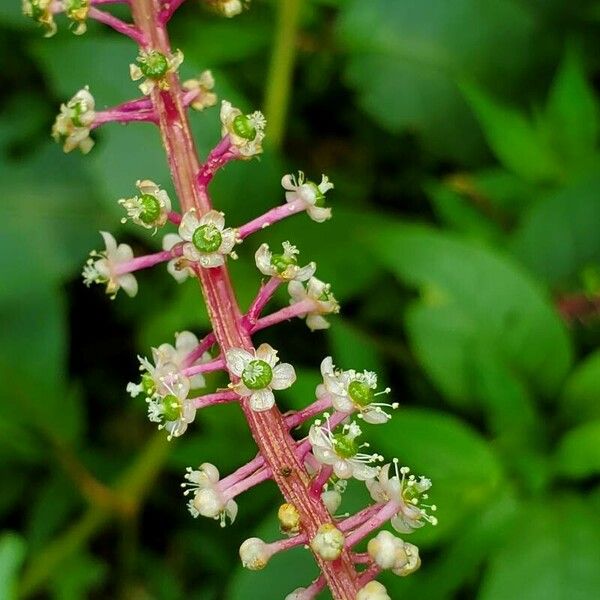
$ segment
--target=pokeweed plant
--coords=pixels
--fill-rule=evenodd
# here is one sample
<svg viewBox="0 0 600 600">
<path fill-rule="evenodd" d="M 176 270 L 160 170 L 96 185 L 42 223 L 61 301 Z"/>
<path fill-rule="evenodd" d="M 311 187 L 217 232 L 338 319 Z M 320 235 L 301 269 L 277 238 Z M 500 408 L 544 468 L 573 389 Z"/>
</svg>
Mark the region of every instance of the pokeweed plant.
<svg viewBox="0 0 600 600">
<path fill-rule="evenodd" d="M 300 266 L 297 247 L 285 240 L 280 252 L 263 243 L 255 253 L 256 268 L 266 277 L 246 313 L 240 311 L 227 268 L 227 259 L 236 259 L 236 248 L 253 234 L 301 211 L 320 224 L 333 216 L 325 198 L 334 186 L 324 174 L 317 184 L 301 172 L 282 176 L 286 202 L 240 226 L 231 226 L 236 217 L 214 209 L 208 187 L 218 171 L 233 160 L 249 160 L 261 153 L 267 120 L 259 110 L 247 115 L 224 100 L 220 109 L 222 136 L 203 162 L 199 159 L 190 130 L 188 110 L 204 110 L 217 104 L 212 73 L 206 70 L 198 78 L 181 82 L 178 73 L 184 54 L 171 48 L 166 26 L 184 0 L 23 0 L 23 11 L 42 25 L 48 36 L 56 33 L 55 15 L 65 13 L 75 34 L 85 33 L 87 19 L 96 19 L 131 39 L 140 47 L 129 72 L 144 96 L 99 112 L 88 86 L 81 89 L 62 107 L 51 132 L 67 153 L 77 148 L 86 155 L 93 147 L 92 130 L 109 123 L 149 122 L 159 127 L 180 210 L 160 184 L 149 179 L 136 181 L 137 194 L 118 200 L 128 220 L 154 234 L 169 226 L 177 229 L 163 235 L 163 251 L 135 258 L 130 245 L 118 243 L 109 232 L 101 232 L 106 249 L 92 253 L 83 270 L 84 283 L 102 283 L 111 299 L 122 289 L 129 297 L 138 294 L 137 272 L 163 263 L 178 283 L 192 277 L 198 279 L 213 329 L 200 340 L 190 331 L 176 332 L 174 345 L 166 343 L 152 349 L 152 360 L 140 356 L 141 381 L 126 386 L 132 398 L 145 397 L 149 418 L 171 438 L 183 435 L 194 420 L 196 411 L 224 403 L 238 403 L 259 450 L 255 458 L 223 478 L 216 466 L 207 462 L 186 470 L 183 486 L 191 516 L 213 518 L 223 526 L 236 520 L 239 495 L 266 480 L 275 481 L 285 501 L 276 510 L 283 538 L 272 542 L 250 537 L 239 546 L 242 564 L 250 570 L 264 569 L 272 555 L 300 545 L 312 553 L 322 572 L 314 582 L 290 592 L 287 599 L 306 600 L 316 597 L 327 585 L 335 600 L 384 600 L 389 597 L 384 586 L 374 579 L 383 568 L 404 577 L 420 567 L 418 548 L 385 530 L 373 533 L 388 522 L 398 532 L 405 535 L 427 523 L 436 525 L 435 506 L 427 504 L 431 480 L 413 475 L 395 458 L 386 464 L 380 454 L 369 452 L 360 423 L 384 425 L 399 404 L 383 402 L 377 397 L 390 393 L 389 387 L 377 393 L 378 381 L 375 372 L 336 369 L 331 356 L 321 361 L 322 383 L 317 387 L 314 400 L 300 411 L 281 414 L 274 393 L 293 385 L 297 377 L 293 366 L 278 359 L 278 351 L 265 342 L 255 349 L 252 335 L 291 318 L 302 318 L 313 332 L 330 327 L 325 316 L 340 311 L 330 286 L 315 277 L 316 263 Z M 374 503 L 354 514 L 337 515 L 349 479 L 365 482 Z M 203 373 L 226 371 L 231 384 L 213 393 L 198 394 L 205 385 Z M 265 315 L 265 310 L 275 291 L 286 283 L 291 298 L 289 307 Z M 210 6 L 230 18 L 245 8 L 239 0 L 210 0 Z M 133 23 L 125 23 L 100 5 L 128 4 Z M 293 431 L 312 420 L 307 438 L 295 439 Z M 357 546 L 371 535 L 366 552 L 355 551 Z"/>
</svg>

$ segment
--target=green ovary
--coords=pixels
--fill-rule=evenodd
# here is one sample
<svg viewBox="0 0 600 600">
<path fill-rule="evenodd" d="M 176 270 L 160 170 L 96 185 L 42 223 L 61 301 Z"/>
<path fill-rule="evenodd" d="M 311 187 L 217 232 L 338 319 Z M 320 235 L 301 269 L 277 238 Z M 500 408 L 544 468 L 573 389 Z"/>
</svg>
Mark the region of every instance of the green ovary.
<svg viewBox="0 0 600 600">
<path fill-rule="evenodd" d="M 273 376 L 272 369 L 267 362 L 260 360 L 252 360 L 244 369 L 241 378 L 246 387 L 252 390 L 256 390 L 266 388 L 271 383 Z"/>
<path fill-rule="evenodd" d="M 207 224 L 201 226 L 196 229 L 192 237 L 192 242 L 199 251 L 205 253 L 210 253 L 215 252 L 220 248 L 222 241 L 222 236 L 217 227 L 211 224 Z"/>
</svg>

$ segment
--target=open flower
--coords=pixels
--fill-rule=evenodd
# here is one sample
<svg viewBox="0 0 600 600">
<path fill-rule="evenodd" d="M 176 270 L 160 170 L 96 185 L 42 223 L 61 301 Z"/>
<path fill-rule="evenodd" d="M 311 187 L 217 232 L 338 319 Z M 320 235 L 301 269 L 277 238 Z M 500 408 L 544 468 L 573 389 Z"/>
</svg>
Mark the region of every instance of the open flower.
<svg viewBox="0 0 600 600">
<path fill-rule="evenodd" d="M 261 245 L 255 254 L 255 261 L 260 273 L 286 281 L 294 280 L 299 281 L 306 281 L 312 277 L 316 269 L 316 264 L 312 262 L 303 267 L 299 267 L 297 263 L 297 256 L 299 252 L 295 246 L 286 241 L 282 243 L 283 250 L 283 254 L 273 254 L 270 250 L 268 244 L 264 243 Z"/>
<path fill-rule="evenodd" d="M 210 70 L 204 70 L 197 79 L 190 79 L 183 82 L 182 87 L 188 91 L 195 91 L 196 95 L 192 101 L 191 106 L 194 110 L 201 111 L 209 107 L 214 106 L 217 102 L 217 95 L 212 91 L 215 84 L 214 78 Z"/>
<path fill-rule="evenodd" d="M 52 136 L 57 142 L 62 144 L 64 151 L 68 153 L 77 148 L 85 155 L 94 147 L 94 141 L 89 137 L 91 128 L 95 118 L 95 102 L 87 86 L 75 94 L 66 104 L 62 104 L 60 112 L 56 118 L 52 130 Z"/>
<path fill-rule="evenodd" d="M 81 35 L 85 33 L 87 29 L 86 23 L 85 23 L 89 10 L 90 0 L 66 0 L 65 5 L 65 12 L 68 18 L 72 21 L 71 26 L 72 32 L 76 35 Z"/>
<path fill-rule="evenodd" d="M 118 200 L 118 203 L 124 207 L 128 215 L 120 220 L 123 224 L 129 218 L 136 224 L 148 229 L 156 228 L 165 224 L 168 219 L 169 212 L 171 211 L 171 202 L 168 194 L 165 190 L 161 190 L 159 186 L 150 180 L 137 180 L 136 185 L 139 190 L 140 194 L 132 197 Z"/>
<path fill-rule="evenodd" d="M 222 137 L 228 135 L 232 143 L 237 149 L 241 158 L 250 158 L 258 154 L 262 153 L 262 142 L 265 136 L 264 130 L 266 125 L 266 120 L 263 114 L 259 111 L 249 114 L 244 114 L 238 109 L 233 107 L 230 102 L 223 100 L 221 106 L 220 116 L 222 124 Z"/>
<path fill-rule="evenodd" d="M 368 423 L 373 424 L 381 424 L 386 422 L 392 417 L 383 409 L 387 407 L 393 409 L 399 408 L 397 403 L 390 404 L 376 402 L 376 395 L 389 393 L 389 387 L 378 393 L 373 392 L 377 387 L 377 375 L 373 372 L 368 371 L 358 372 L 354 370 L 343 371 L 335 368 L 331 357 L 326 357 L 321 364 L 321 372 L 324 382 L 318 386 L 316 392 L 317 398 L 330 397 L 333 407 L 338 411 L 347 413 L 358 412 L 358 416 Z"/>
<path fill-rule="evenodd" d="M 225 263 L 225 256 L 230 255 L 235 256 L 232 250 L 236 243 L 237 230 L 230 228 L 225 228 L 224 214 L 212 209 L 198 220 L 195 209 L 191 209 L 185 213 L 179 226 L 179 234 L 184 241 L 183 253 L 186 258 L 193 262 L 199 262 L 202 267 L 209 268 L 221 266 Z"/>
<path fill-rule="evenodd" d="M 181 283 L 189 277 L 194 275 L 194 271 L 189 267 L 189 263 L 187 259 L 183 257 L 176 257 L 167 262 L 167 270 L 174 278 L 179 283 Z M 163 250 L 169 251 L 179 244 L 183 243 L 183 239 L 177 234 L 173 233 L 169 233 L 163 237 L 162 246 Z"/>
<path fill-rule="evenodd" d="M 184 495 L 193 494 L 194 496 L 188 503 L 188 508 L 193 517 L 203 516 L 220 521 L 221 528 L 225 526 L 227 517 L 232 524 L 237 516 L 238 509 L 237 504 L 233 499 L 226 499 L 219 488 L 219 471 L 215 466 L 209 463 L 203 463 L 198 470 L 192 470 L 189 466 L 184 477 L 186 481 L 180 485 L 185 488 Z"/>
<path fill-rule="evenodd" d="M 281 183 L 286 192 L 285 196 L 288 203 L 297 202 L 302 203 L 311 219 L 319 223 L 323 222 L 331 218 L 331 208 L 324 206 L 326 192 L 335 187 L 324 174 L 319 185 L 311 181 L 305 179 L 304 173 L 300 171 L 297 178 L 293 174 L 288 174 L 283 177 Z"/>
<path fill-rule="evenodd" d="M 149 95 L 157 85 L 162 90 L 170 89 L 167 79 L 168 74 L 176 72 L 183 61 L 183 53 L 179 50 L 172 54 L 166 55 L 157 50 L 140 50 L 139 54 L 136 60 L 138 64 L 130 64 L 130 75 L 132 80 L 135 81 L 145 78 L 139 87 L 143 94 Z"/>
<path fill-rule="evenodd" d="M 122 266 L 133 259 L 133 252 L 130 246 L 126 244 L 117 244 L 115 239 L 109 232 L 100 232 L 104 240 L 106 248 L 103 252 L 92 251 L 82 273 L 85 285 L 89 287 L 93 283 L 106 284 L 106 292 L 113 300 L 121 287 L 131 298 L 137 294 L 138 288 L 136 277 Z"/>
<path fill-rule="evenodd" d="M 321 427 L 319 420 L 311 426 L 308 438 L 311 444 L 313 454 L 321 464 L 333 467 L 334 474 L 341 479 L 347 479 L 354 478 L 362 481 L 373 479 L 378 474 L 378 468 L 370 465 L 383 459 L 377 454 L 369 454 L 361 453 L 360 448 L 369 446 L 367 444 L 359 445 L 356 440 L 362 433 L 360 427 L 354 422 L 343 425 L 342 430 L 336 433 L 332 432 L 329 426 L 329 420 Z"/>
<path fill-rule="evenodd" d="M 31 18 L 37 22 L 46 30 L 45 37 L 51 37 L 56 33 L 57 27 L 54 21 L 52 8 L 53 0 L 22 0 L 22 11 L 24 15 Z"/>
<path fill-rule="evenodd" d="M 401 533 L 410 533 L 414 530 L 423 526 L 427 522 L 433 525 L 437 525 L 437 518 L 427 512 L 427 508 L 433 512 L 437 509 L 435 505 L 426 505 L 421 501 L 429 499 L 427 492 L 431 487 L 431 480 L 422 476 L 418 478 L 413 475 L 409 475 L 410 471 L 409 467 L 402 467 L 398 470 L 398 460 L 394 460 L 395 475 L 390 477 L 390 464 L 386 464 L 380 471 L 376 479 L 365 482 L 373 500 L 377 502 L 388 502 L 392 500 L 398 504 L 398 512 L 391 520 L 392 527 Z"/>
<path fill-rule="evenodd" d="M 322 316 L 327 314 L 338 313 L 340 308 L 338 303 L 330 290 L 331 286 L 312 276 L 308 282 L 307 286 L 298 281 L 290 281 L 288 287 L 288 291 L 291 297 L 290 304 L 293 305 L 300 302 L 309 301 L 310 306 L 305 313 L 306 323 L 311 331 L 330 328 L 329 322 Z"/>
<path fill-rule="evenodd" d="M 239 382 L 230 384 L 231 388 L 242 397 L 249 397 L 250 406 L 255 412 L 269 410 L 275 404 L 273 390 L 281 390 L 290 387 L 297 378 L 293 366 L 287 363 L 278 364 L 277 352 L 267 343 L 261 345 L 252 353 L 240 348 L 234 348 L 227 351 L 226 356 L 227 367 L 232 374 L 240 378 Z"/>
</svg>

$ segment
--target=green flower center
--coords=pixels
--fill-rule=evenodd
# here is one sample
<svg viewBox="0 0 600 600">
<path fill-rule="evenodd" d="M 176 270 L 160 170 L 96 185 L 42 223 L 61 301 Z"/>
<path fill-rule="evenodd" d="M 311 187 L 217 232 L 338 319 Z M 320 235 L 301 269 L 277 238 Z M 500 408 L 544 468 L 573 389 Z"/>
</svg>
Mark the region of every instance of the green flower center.
<svg viewBox="0 0 600 600">
<path fill-rule="evenodd" d="M 241 378 L 246 387 L 252 390 L 264 389 L 271 383 L 273 376 L 272 370 L 269 364 L 262 360 L 253 360 L 248 363 L 243 372 Z"/>
<path fill-rule="evenodd" d="M 194 231 L 192 238 L 192 242 L 199 251 L 205 253 L 211 253 L 215 252 L 220 248 L 222 241 L 222 235 L 218 228 L 212 224 L 207 224 L 199 227 Z"/>
<path fill-rule="evenodd" d="M 282 274 L 289 266 L 293 266 L 297 264 L 297 260 L 292 256 L 292 257 L 281 254 L 273 254 L 271 258 L 271 264 L 277 273 Z"/>
<path fill-rule="evenodd" d="M 172 395 L 166 395 L 162 400 L 163 410 L 163 414 L 166 421 L 174 421 L 180 418 L 181 414 L 181 405 L 179 400 L 176 396 Z"/>
<path fill-rule="evenodd" d="M 81 101 L 74 103 L 71 109 L 71 119 L 74 126 L 79 127 L 85 126 L 81 120 L 81 116 L 85 113 L 85 107 Z"/>
<path fill-rule="evenodd" d="M 150 397 L 155 391 L 155 383 L 152 377 L 149 373 L 142 374 L 141 383 L 142 387 L 145 393 Z"/>
<path fill-rule="evenodd" d="M 325 205 L 325 196 L 314 182 L 309 181 L 307 183 L 313 190 L 315 194 L 315 206 L 320 207 L 324 207 Z"/>
<path fill-rule="evenodd" d="M 88 0 L 69 0 L 67 8 L 68 12 L 71 13 L 88 7 Z"/>
<path fill-rule="evenodd" d="M 161 207 L 159 202 L 156 197 L 150 194 L 142 194 L 139 198 L 142 210 L 139 216 L 140 220 L 146 224 L 150 224 L 155 222 L 159 219 L 161 211 Z"/>
<path fill-rule="evenodd" d="M 234 118 L 232 125 L 235 134 L 244 139 L 251 141 L 255 139 L 257 132 L 249 116 L 245 115 L 239 115 Z"/>
<path fill-rule="evenodd" d="M 355 438 L 351 438 L 343 433 L 338 433 L 333 435 L 333 446 L 335 451 L 337 455 L 343 458 L 351 458 L 356 455 L 358 451 L 358 447 Z"/>
<path fill-rule="evenodd" d="M 365 383 L 354 379 L 348 386 L 348 392 L 353 402 L 363 407 L 373 402 L 374 396 L 373 390 Z"/>
<path fill-rule="evenodd" d="M 165 76 L 168 70 L 168 61 L 165 55 L 158 51 L 152 51 L 140 60 L 140 69 L 145 76 L 151 79 L 158 80 Z"/>
<path fill-rule="evenodd" d="M 319 295 L 318 300 L 321 301 L 326 302 L 330 300 L 331 298 L 331 293 L 326 289 L 324 289 L 322 293 Z"/>
</svg>

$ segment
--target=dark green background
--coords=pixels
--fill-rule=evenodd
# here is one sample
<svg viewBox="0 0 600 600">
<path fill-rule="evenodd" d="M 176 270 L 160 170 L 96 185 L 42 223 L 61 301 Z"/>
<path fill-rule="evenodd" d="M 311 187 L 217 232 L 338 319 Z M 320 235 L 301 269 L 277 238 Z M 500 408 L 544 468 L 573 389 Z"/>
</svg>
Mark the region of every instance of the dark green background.
<svg viewBox="0 0 600 600">
<path fill-rule="evenodd" d="M 321 358 L 329 352 L 343 368 L 376 369 L 402 406 L 389 426 L 367 429 L 373 448 L 431 477 L 441 525 L 414 533 L 424 561 L 421 571 L 407 579 L 382 576 L 393 598 L 512 600 L 592 600 L 600 588 L 600 357 L 597 313 L 565 322 L 556 309 L 561 298 L 572 295 L 595 299 L 600 292 L 600 180 L 598 153 L 599 2 L 588 0 L 304 0 L 297 39 L 286 37 L 296 58 L 291 92 L 276 109 L 288 108 L 281 148 L 269 147 L 259 161 L 229 165 L 212 185 L 215 202 L 237 224 L 282 201 L 281 174 L 301 169 L 314 179 L 325 171 L 337 185 L 329 197 L 335 218 L 319 226 L 303 215 L 272 228 L 264 239 L 297 243 L 305 260 L 317 259 L 320 277 L 331 282 L 343 309 L 328 332 L 310 333 L 300 320 L 259 335 L 296 366 L 300 381 L 277 399 L 285 410 L 311 400 Z M 0 318 L 2 322 L 0 432 L 0 597 L 277 600 L 315 575 L 310 555 L 301 549 L 279 557 L 262 573 L 244 572 L 238 564 L 237 546 L 252 534 L 275 540 L 277 491 L 271 483 L 241 497 L 238 522 L 226 529 L 188 514 L 178 486 L 186 466 L 210 460 L 226 473 L 254 455 L 254 448 L 238 409 L 226 406 L 201 412 L 184 437 L 167 445 L 146 418 L 143 401 L 129 399 L 123 388 L 137 373 L 136 356 L 185 328 L 204 333 L 208 322 L 194 281 L 178 287 L 162 268 L 140 275 L 140 295 L 110 302 L 100 288 L 84 289 L 79 274 L 88 252 L 101 244 L 97 229 L 109 229 L 139 254 L 157 247 L 160 239 L 121 223 L 117 198 L 133 194 L 135 179 L 151 178 L 171 189 L 157 132 L 149 125 L 109 126 L 94 134 L 98 143 L 89 156 L 64 155 L 48 136 L 58 105 L 88 83 L 100 108 L 137 96 L 127 68 L 137 53 L 132 43 L 91 23 L 88 34 L 76 39 L 59 18 L 59 35 L 47 41 L 22 15 L 17 0 L 1 4 Z M 173 21 L 173 42 L 185 52 L 184 78 L 212 68 L 218 94 L 247 110 L 259 109 L 276 84 L 267 74 L 277 25 L 276 3 L 253 1 L 251 11 L 233 20 L 218 19 L 190 0 Z M 231 268 L 240 303 L 246 307 L 260 282 L 252 257 L 262 238 L 248 239 Z M 219 140 L 218 110 L 191 115 L 203 155 Z M 356 510 L 367 497 L 358 484 L 349 491 L 342 510 Z"/>
</svg>

